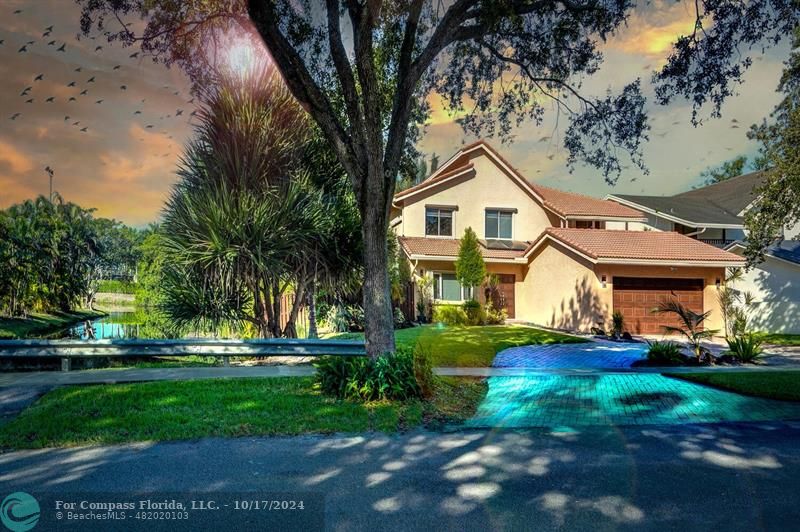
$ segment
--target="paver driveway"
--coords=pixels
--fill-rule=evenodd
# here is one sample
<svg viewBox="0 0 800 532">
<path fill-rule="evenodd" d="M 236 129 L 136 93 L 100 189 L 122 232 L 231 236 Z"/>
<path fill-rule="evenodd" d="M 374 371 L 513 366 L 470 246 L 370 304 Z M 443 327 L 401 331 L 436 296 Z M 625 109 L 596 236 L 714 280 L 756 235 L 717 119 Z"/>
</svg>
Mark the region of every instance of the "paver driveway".
<svg viewBox="0 0 800 532">
<path fill-rule="evenodd" d="M 491 364 L 494 367 L 537 368 L 557 369 L 564 368 L 604 368 L 617 369 L 630 367 L 633 363 L 646 357 L 647 344 L 636 342 L 615 342 L 598 340 L 581 343 L 558 344 L 542 345 L 533 345 L 509 348 L 499 352 Z"/>
<path fill-rule="evenodd" d="M 701 423 L 732 421 L 800 420 L 800 403 L 785 402 L 748 397 L 656 374 L 608 374 L 588 376 L 539 374 L 516 377 L 492 377 L 488 379 L 489 389 L 475 416 L 465 424 L 469 427 L 489 427 L 510 428 L 533 427 L 612 426 L 656 424 Z"/>
</svg>

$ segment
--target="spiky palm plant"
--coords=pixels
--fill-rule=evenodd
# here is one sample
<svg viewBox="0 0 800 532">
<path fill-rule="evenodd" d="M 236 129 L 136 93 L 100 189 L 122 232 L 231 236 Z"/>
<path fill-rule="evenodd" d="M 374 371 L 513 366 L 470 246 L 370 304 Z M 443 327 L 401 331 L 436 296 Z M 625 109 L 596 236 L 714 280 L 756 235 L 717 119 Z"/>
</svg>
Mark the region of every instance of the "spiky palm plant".
<svg viewBox="0 0 800 532">
<path fill-rule="evenodd" d="M 250 322 L 261 336 L 296 336 L 295 319 L 316 276 L 321 278 L 340 256 L 335 246 L 340 235 L 336 210 L 341 208 L 339 201 L 332 201 L 308 154 L 314 131 L 301 107 L 291 96 L 275 69 L 259 64 L 248 72 L 205 92 L 195 137 L 183 155 L 178 172 L 180 180 L 173 190 L 164 214 L 163 241 L 171 261 L 166 275 L 165 310 L 174 321 L 199 328 L 219 330 L 224 324 L 238 328 Z M 289 290 L 295 293 L 287 324 L 282 328 L 280 321 L 282 296 Z"/>
<path fill-rule="evenodd" d="M 715 330 L 703 328 L 703 324 L 712 311 L 708 311 L 701 313 L 697 313 L 686 307 L 673 298 L 662 302 L 654 311 L 660 314 L 674 314 L 681 326 L 671 326 L 667 325 L 663 326 L 665 332 L 671 332 L 680 334 L 685 337 L 697 359 L 699 363 L 711 353 L 702 345 L 702 341 L 712 338 L 719 330 Z"/>
</svg>

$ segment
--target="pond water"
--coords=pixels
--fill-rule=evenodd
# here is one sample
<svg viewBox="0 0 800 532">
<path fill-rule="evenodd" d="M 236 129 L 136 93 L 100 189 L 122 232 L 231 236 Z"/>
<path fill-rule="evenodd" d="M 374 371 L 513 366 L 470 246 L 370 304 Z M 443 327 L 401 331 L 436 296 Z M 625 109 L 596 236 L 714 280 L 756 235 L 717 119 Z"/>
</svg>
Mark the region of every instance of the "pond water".
<svg viewBox="0 0 800 532">
<path fill-rule="evenodd" d="M 140 323 L 136 312 L 110 312 L 108 315 L 92 320 L 74 325 L 69 328 L 49 336 L 49 338 L 57 339 L 64 338 L 82 339 L 86 340 L 90 337 L 87 333 L 87 324 L 94 330 L 94 339 L 111 339 L 138 338 L 140 332 L 144 332 Z"/>
</svg>

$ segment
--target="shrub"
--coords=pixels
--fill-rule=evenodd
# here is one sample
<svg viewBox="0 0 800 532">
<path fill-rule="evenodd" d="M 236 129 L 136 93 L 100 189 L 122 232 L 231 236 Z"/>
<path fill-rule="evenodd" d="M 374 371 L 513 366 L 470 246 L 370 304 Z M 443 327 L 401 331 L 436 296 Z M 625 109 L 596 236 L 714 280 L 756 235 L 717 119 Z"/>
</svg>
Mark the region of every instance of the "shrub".
<svg viewBox="0 0 800 532">
<path fill-rule="evenodd" d="M 98 282 L 98 292 L 105 293 L 135 294 L 137 287 L 135 283 L 127 281 L 117 280 L 102 280 Z"/>
<path fill-rule="evenodd" d="M 341 305 L 337 304 L 330 307 L 326 315 L 324 320 L 329 329 L 335 332 L 341 332 L 364 331 L 364 309 L 357 305 Z"/>
<path fill-rule="evenodd" d="M 462 305 L 462 308 L 466 317 L 466 325 L 480 325 L 483 321 L 483 309 L 480 303 L 473 299 L 465 301 Z"/>
<path fill-rule="evenodd" d="M 506 309 L 495 309 L 490 300 L 486 305 L 484 309 L 484 323 L 487 325 L 497 325 L 504 324 L 508 316 Z"/>
<path fill-rule="evenodd" d="M 623 333 L 624 325 L 624 317 L 622 313 L 617 311 L 612 314 L 612 320 L 613 334 L 619 336 Z"/>
<path fill-rule="evenodd" d="M 674 342 L 668 341 L 648 341 L 648 347 L 647 360 L 653 363 L 668 365 L 679 365 L 684 363 L 684 358 L 681 352 L 681 345 Z"/>
<path fill-rule="evenodd" d="M 383 356 L 376 359 L 361 357 L 340 357 L 332 356 L 322 357 L 315 363 L 316 369 L 315 379 L 323 393 L 342 399 L 369 401 L 386 399 L 401 400 L 423 397 L 423 387 L 428 393 L 432 387 L 433 376 L 429 354 L 417 353 L 407 348 L 400 348 L 394 356 Z"/>
<path fill-rule="evenodd" d="M 462 307 L 455 305 L 443 305 L 436 305 L 433 310 L 433 321 L 444 323 L 445 325 L 456 326 L 466 325 L 468 321 L 467 315 Z"/>
<path fill-rule="evenodd" d="M 414 373 L 416 381 L 418 385 L 421 397 L 428 398 L 433 396 L 435 385 L 435 377 L 433 371 L 433 362 L 431 350 L 429 344 L 418 344 L 414 351 L 413 361 Z"/>
<path fill-rule="evenodd" d="M 751 334 L 745 334 L 734 338 L 726 340 L 729 348 L 729 353 L 735 358 L 741 362 L 746 363 L 754 362 L 763 352 L 761 348 L 762 343 L 762 339 L 755 335 Z"/>
<path fill-rule="evenodd" d="M 394 325 L 394 329 L 400 329 L 405 328 L 410 326 L 409 320 L 405 316 L 403 312 L 399 307 L 395 307 L 393 315 Z"/>
</svg>

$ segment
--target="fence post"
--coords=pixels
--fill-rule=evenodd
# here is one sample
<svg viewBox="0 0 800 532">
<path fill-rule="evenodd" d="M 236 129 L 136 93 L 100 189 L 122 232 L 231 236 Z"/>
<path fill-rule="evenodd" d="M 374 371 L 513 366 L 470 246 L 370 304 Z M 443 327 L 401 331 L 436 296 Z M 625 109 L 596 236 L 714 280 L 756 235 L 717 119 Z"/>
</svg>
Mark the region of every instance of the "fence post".
<svg viewBox="0 0 800 532">
<path fill-rule="evenodd" d="M 62 357 L 61 360 L 61 371 L 66 372 L 70 371 L 71 369 L 71 359 L 68 357 Z"/>
</svg>

